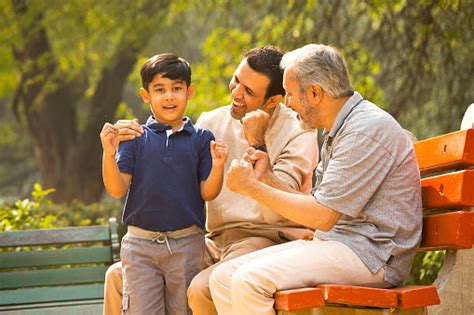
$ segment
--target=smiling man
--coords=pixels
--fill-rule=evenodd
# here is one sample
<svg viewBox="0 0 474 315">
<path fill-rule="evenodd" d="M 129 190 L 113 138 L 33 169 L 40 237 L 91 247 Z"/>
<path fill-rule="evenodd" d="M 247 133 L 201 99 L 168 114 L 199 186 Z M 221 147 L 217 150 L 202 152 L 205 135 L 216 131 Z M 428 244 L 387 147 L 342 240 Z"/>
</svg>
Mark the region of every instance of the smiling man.
<svg viewBox="0 0 474 315">
<path fill-rule="evenodd" d="M 226 179 L 228 189 L 251 198 L 263 206 L 292 221 L 316 230 L 313 241 L 299 240 L 266 248 L 220 264 L 210 275 L 211 294 L 219 314 L 275 314 L 273 296 L 275 291 L 303 287 L 309 287 L 322 283 L 329 283 L 379 287 L 399 286 L 410 271 L 411 264 L 421 238 L 422 219 L 420 178 L 413 145 L 398 123 L 388 114 L 353 90 L 343 56 L 334 47 L 312 44 L 288 53 L 282 59 L 287 106 L 296 111 L 304 128 L 325 128 L 325 139 L 322 149 L 321 159 L 316 172 L 317 182 L 310 195 L 286 189 L 272 171 L 266 154 L 249 148 L 241 161 L 233 160 Z"/>
<path fill-rule="evenodd" d="M 215 137 L 222 140 L 229 145 L 228 161 L 241 157 L 249 146 L 267 151 L 272 167 L 272 172 L 284 188 L 308 193 L 311 187 L 313 170 L 318 159 L 317 134 L 316 130 L 302 130 L 294 113 L 280 103 L 284 95 L 284 90 L 282 85 L 283 75 L 279 67 L 283 53 L 277 48 L 270 45 L 249 50 L 244 55 L 229 84 L 231 104 L 202 114 L 195 125 L 210 129 Z M 312 231 L 263 206 L 250 198 L 234 193 L 224 187 L 218 197 L 207 204 L 206 229 L 206 247 L 208 255 L 205 263 L 207 267 L 194 278 L 188 290 L 188 302 L 194 314 L 217 314 L 209 290 L 209 276 L 214 268 L 221 262 L 273 245 L 304 237 Z M 109 269 L 106 278 L 105 301 L 105 314 L 120 314 L 121 276 L 119 263 Z M 129 140 L 142 135 L 141 125 L 133 121 L 120 121 L 116 123 L 122 140 Z M 230 169 L 230 163 L 225 163 L 225 170 Z"/>
</svg>

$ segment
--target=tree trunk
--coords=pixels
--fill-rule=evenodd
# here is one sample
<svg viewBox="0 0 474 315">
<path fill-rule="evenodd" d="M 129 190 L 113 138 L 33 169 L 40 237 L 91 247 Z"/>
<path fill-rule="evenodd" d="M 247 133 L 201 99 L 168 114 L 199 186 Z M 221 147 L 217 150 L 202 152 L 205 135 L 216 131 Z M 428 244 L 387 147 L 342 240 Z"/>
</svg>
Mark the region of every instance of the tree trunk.
<svg viewBox="0 0 474 315">
<path fill-rule="evenodd" d="M 13 107 L 18 119 L 26 125 L 32 138 L 34 153 L 45 187 L 57 189 L 51 198 L 56 202 L 69 202 L 75 199 L 88 203 L 99 200 L 104 190 L 101 174 L 101 148 L 99 134 L 103 124 L 107 121 L 113 121 L 127 78 L 133 67 L 141 50 L 146 44 L 156 22 L 151 18 L 157 11 L 166 10 L 166 5 L 150 0 L 141 9 L 145 21 L 152 21 L 148 23 L 142 22 L 131 31 L 124 31 L 113 55 L 109 61 L 103 64 L 109 65 L 103 69 L 93 97 L 89 100 L 90 106 L 85 105 L 85 91 L 89 88 L 84 73 L 66 81 L 67 76 L 58 69 L 42 19 L 41 11 L 32 18 L 26 1 L 15 1 L 13 7 L 19 19 L 28 15 L 30 18 L 23 20 L 31 22 L 22 25 L 22 34 L 25 39 L 25 46 L 15 50 L 15 56 L 21 68 L 21 78 L 14 101 Z M 86 125 L 81 131 L 79 127 L 77 111 L 89 109 Z"/>
</svg>

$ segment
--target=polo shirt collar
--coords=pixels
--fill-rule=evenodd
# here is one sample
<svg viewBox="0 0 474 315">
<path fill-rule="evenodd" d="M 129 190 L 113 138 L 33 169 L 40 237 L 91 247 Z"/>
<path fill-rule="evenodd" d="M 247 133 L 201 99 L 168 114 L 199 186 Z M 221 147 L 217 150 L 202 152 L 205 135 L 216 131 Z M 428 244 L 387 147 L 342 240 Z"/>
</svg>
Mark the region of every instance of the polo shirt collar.
<svg viewBox="0 0 474 315">
<path fill-rule="evenodd" d="M 153 116 L 149 116 L 145 125 L 146 126 L 156 133 L 171 129 L 171 126 L 159 123 L 159 122 L 155 120 Z M 194 132 L 194 127 L 191 120 L 187 117 L 183 117 L 183 121 L 185 121 L 185 122 L 181 130 L 185 131 L 191 134 Z"/>
<path fill-rule="evenodd" d="M 354 92 L 354 94 L 347 100 L 343 106 L 339 111 L 333 124 L 333 125 L 328 133 L 325 129 L 323 132 L 323 137 L 327 134 L 329 134 L 329 137 L 334 138 L 337 132 L 340 128 L 349 114 L 355 106 L 357 106 L 363 99 L 363 98 L 358 92 Z"/>
</svg>

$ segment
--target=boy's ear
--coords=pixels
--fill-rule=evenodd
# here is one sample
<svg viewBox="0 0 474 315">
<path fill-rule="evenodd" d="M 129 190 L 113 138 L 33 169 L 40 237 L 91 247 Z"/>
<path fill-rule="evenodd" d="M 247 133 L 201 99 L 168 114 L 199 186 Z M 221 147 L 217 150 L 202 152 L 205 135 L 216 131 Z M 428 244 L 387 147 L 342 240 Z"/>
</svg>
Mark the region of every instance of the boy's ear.
<svg viewBox="0 0 474 315">
<path fill-rule="evenodd" d="M 187 91 L 187 99 L 191 99 L 193 97 L 195 90 L 194 84 L 192 83 L 188 86 Z"/>
<path fill-rule="evenodd" d="M 141 98 L 142 96 L 142 100 L 146 103 L 149 103 L 150 99 L 150 96 L 148 91 L 142 87 L 142 89 L 141 87 L 139 91 Z"/>
</svg>

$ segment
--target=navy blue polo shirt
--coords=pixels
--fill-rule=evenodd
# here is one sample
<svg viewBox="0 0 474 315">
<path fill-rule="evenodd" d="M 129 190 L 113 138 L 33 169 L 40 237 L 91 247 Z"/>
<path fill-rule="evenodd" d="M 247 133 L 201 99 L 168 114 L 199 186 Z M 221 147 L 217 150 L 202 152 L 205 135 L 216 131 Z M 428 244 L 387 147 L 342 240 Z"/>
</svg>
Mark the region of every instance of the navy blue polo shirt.
<svg viewBox="0 0 474 315">
<path fill-rule="evenodd" d="M 183 129 L 168 136 L 166 130 L 171 127 L 159 123 L 151 116 L 143 127 L 145 133 L 136 139 L 120 143 L 116 158 L 120 172 L 132 174 L 132 180 L 125 204 L 122 223 L 153 231 L 171 231 L 186 228 L 194 224 L 204 228 L 204 203 L 200 194 L 200 181 L 208 178 L 212 165 L 212 160 L 210 152 L 210 141 L 215 139 L 213 134 L 207 129 L 194 126 L 189 118 L 184 118 L 185 122 Z"/>
</svg>

